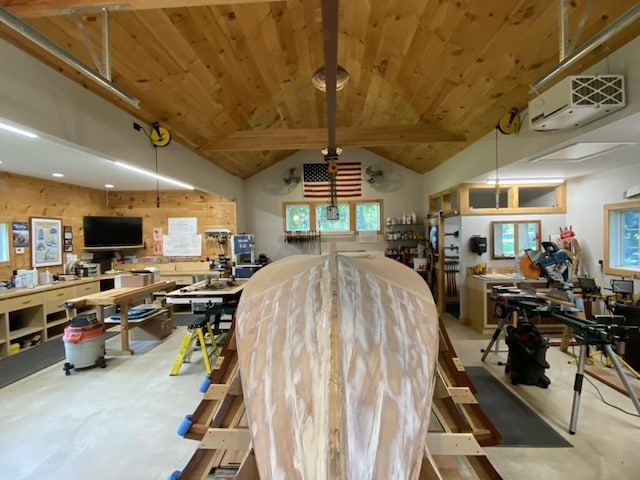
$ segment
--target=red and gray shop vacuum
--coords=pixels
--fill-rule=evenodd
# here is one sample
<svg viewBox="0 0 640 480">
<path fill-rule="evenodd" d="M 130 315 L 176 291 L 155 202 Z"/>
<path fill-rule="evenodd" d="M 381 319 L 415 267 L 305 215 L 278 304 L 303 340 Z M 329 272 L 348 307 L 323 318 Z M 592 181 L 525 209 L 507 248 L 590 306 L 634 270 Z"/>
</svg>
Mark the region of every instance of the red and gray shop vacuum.
<svg viewBox="0 0 640 480">
<path fill-rule="evenodd" d="M 103 323 L 99 321 L 94 313 L 80 314 L 72 318 L 69 325 L 65 327 L 63 337 L 66 361 L 63 367 L 66 375 L 70 375 L 70 370 L 74 369 L 98 366 L 102 368 L 106 368 L 105 355 L 105 337 L 106 331 Z"/>
</svg>

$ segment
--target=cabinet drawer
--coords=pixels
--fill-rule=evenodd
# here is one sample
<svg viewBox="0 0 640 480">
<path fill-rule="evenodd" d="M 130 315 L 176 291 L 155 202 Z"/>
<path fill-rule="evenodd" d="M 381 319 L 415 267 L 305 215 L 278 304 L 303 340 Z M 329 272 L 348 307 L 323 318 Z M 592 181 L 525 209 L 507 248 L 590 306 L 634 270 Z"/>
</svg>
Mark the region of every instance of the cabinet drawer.
<svg viewBox="0 0 640 480">
<path fill-rule="evenodd" d="M 50 300 L 45 303 L 45 313 L 48 314 L 64 311 L 65 310 L 64 305 L 66 300 L 72 297 L 66 297 L 56 300 Z"/>
<path fill-rule="evenodd" d="M 5 301 L 2 309 L 8 312 L 14 311 L 39 305 L 42 305 L 42 301 L 43 297 L 38 294 L 31 294 L 18 297 Z"/>
<path fill-rule="evenodd" d="M 89 283 L 75 286 L 75 292 L 74 296 L 82 296 L 100 292 L 99 282 L 93 282 Z"/>
<path fill-rule="evenodd" d="M 53 302 L 62 300 L 63 302 L 68 299 L 75 297 L 75 290 L 73 286 L 71 286 L 48 291 L 43 294 L 45 303 Z"/>
</svg>

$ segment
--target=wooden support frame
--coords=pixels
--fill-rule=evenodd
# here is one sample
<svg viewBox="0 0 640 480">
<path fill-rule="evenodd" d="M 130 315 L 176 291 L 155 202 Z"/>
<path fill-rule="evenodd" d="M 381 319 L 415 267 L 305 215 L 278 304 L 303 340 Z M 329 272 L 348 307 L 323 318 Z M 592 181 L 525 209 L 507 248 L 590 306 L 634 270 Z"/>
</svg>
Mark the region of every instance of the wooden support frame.
<svg viewBox="0 0 640 480">
<path fill-rule="evenodd" d="M 435 427 L 428 432 L 425 446 L 432 456 L 425 455 L 419 480 L 441 478 L 439 473 L 446 473 L 446 478 L 462 478 L 462 469 L 474 478 L 482 480 L 498 480 L 502 479 L 484 454 L 482 447 L 499 444 L 500 435 L 477 403 L 473 393 L 477 392 L 456 355 L 440 319 L 440 347 L 435 390 L 432 409 L 432 423 Z M 192 415 L 193 424 L 184 438 L 197 439 L 201 443 L 178 479 L 203 480 L 217 467 L 238 467 L 237 480 L 260 480 L 245 414 L 235 341 L 235 324 L 231 331 L 209 378 L 212 382 L 207 389 L 201 402 Z"/>
</svg>

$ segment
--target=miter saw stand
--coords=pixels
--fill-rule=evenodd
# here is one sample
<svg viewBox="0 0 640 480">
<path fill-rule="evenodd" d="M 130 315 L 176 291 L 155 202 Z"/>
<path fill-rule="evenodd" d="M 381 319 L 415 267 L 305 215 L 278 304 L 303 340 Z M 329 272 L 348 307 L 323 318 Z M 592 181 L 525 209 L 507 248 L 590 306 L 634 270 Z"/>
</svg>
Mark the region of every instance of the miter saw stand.
<svg viewBox="0 0 640 480">
<path fill-rule="evenodd" d="M 582 319 L 560 311 L 553 311 L 551 317 L 574 330 L 576 338 L 580 341 L 580 346 L 574 383 L 574 392 L 569 430 L 570 434 L 575 434 L 577 430 L 577 422 L 586 362 L 589 345 L 595 346 L 606 354 L 612 363 L 636 410 L 640 416 L 640 402 L 636 393 L 625 374 L 618 358 L 612 347 L 626 340 L 630 331 L 640 328 L 636 326 L 625 326 L 617 324 L 618 320 L 625 320 L 620 316 L 596 316 L 597 321 Z"/>
<path fill-rule="evenodd" d="M 511 319 L 514 313 L 518 313 L 518 322 L 529 323 L 529 316 L 534 309 L 540 311 L 548 310 L 549 302 L 567 306 L 573 303 L 573 285 L 571 281 L 571 258 L 564 250 L 560 250 L 554 242 L 542 242 L 543 251 L 527 249 L 520 261 L 521 271 L 529 273 L 530 278 L 539 278 L 544 276 L 547 280 L 550 288 L 546 293 L 545 297 L 539 297 L 533 292 L 527 292 L 515 287 L 505 286 L 493 286 L 491 299 L 496 302 L 494 314 L 498 321 L 496 328 L 486 348 L 481 349 L 482 355 L 481 359 L 483 363 L 491 350 L 495 345 L 495 353 L 499 352 L 499 338 L 505 327 L 507 319 Z M 522 268 L 525 263 L 527 268 Z M 502 365 L 502 361 L 497 364 Z"/>
</svg>

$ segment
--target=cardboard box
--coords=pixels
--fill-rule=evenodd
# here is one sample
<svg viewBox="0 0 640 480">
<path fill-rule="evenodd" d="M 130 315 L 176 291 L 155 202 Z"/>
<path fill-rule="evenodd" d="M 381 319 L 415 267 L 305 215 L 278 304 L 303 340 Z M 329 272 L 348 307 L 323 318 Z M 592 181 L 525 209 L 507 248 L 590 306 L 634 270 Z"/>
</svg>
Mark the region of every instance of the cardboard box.
<svg viewBox="0 0 640 480">
<path fill-rule="evenodd" d="M 131 274 L 121 274 L 116 276 L 114 282 L 114 288 L 131 287 L 141 287 L 153 284 L 153 274 L 149 273 L 133 273 Z"/>
<path fill-rule="evenodd" d="M 146 273 L 151 274 L 152 278 L 152 279 L 151 283 L 155 283 L 160 281 L 160 272 L 157 268 L 153 267 L 149 267 L 142 270 L 132 270 L 131 273 L 135 274 Z"/>
<path fill-rule="evenodd" d="M 174 328 L 174 324 L 172 318 L 158 318 L 149 321 L 137 327 L 133 328 L 130 332 L 130 336 L 131 340 L 161 340 L 170 335 Z"/>
</svg>

